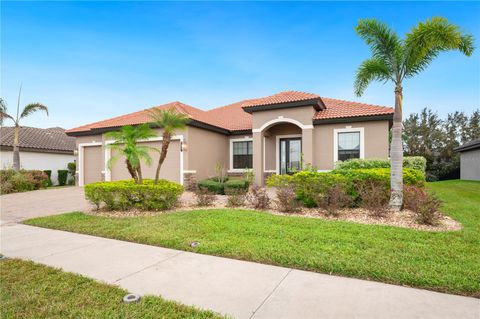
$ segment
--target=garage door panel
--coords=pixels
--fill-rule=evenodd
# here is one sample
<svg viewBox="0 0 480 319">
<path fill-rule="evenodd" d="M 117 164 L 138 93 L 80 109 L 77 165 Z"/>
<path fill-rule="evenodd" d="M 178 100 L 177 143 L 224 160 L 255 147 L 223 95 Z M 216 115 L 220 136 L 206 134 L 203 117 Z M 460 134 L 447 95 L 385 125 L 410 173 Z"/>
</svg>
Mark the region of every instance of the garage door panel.
<svg viewBox="0 0 480 319">
<path fill-rule="evenodd" d="M 84 180 L 84 184 L 88 184 L 90 183 L 102 181 L 103 160 L 102 151 L 102 146 L 84 146 L 83 149 L 83 162 Z"/>
<path fill-rule="evenodd" d="M 162 166 L 160 174 L 160 178 L 166 179 L 180 183 L 180 141 L 175 140 L 170 143 L 168 150 L 167 156 Z M 130 179 L 131 177 L 126 167 L 125 159 L 122 155 L 111 168 L 111 180 L 119 180 Z M 142 160 L 142 170 L 143 178 L 148 179 L 154 179 L 157 166 L 160 155 L 158 151 L 151 150 L 149 153 L 152 159 L 151 165 L 149 166 Z M 153 142 L 142 142 L 141 145 L 152 147 L 160 150 L 162 145 L 162 141 L 155 141 Z M 119 151 L 112 150 L 112 157 L 117 155 Z"/>
</svg>

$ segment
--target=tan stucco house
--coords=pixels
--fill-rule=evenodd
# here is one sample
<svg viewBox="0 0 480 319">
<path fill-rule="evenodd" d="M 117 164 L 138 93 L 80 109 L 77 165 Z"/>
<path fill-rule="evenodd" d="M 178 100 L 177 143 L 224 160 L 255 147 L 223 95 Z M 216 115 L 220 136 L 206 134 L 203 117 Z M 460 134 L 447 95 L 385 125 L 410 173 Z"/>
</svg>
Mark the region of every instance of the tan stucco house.
<svg viewBox="0 0 480 319">
<path fill-rule="evenodd" d="M 336 161 L 351 158 L 388 158 L 388 138 L 393 116 L 393 108 L 328 98 L 314 94 L 294 91 L 288 91 L 265 97 L 245 100 L 206 111 L 175 101 L 156 108 L 174 108 L 179 112 L 187 114 L 191 119 L 185 131 L 178 131 L 169 149 L 168 155 L 160 176 L 187 185 L 194 181 L 214 176 L 216 163 L 224 165 L 230 175 L 241 174 L 246 168 L 254 170 L 256 184 L 263 184 L 265 176 L 275 173 L 280 174 L 289 173 L 299 168 L 301 163 L 310 164 L 320 170 L 332 170 Z M 135 125 L 151 121 L 146 110 L 136 112 L 93 123 L 68 130 L 67 134 L 76 137 L 79 185 L 104 180 L 116 180 L 130 178 L 123 162 L 119 161 L 109 170 L 107 163 L 113 152 L 106 146 L 110 141 L 106 140 L 104 133 L 126 125 Z M 156 128 L 159 136 L 143 143 L 161 148 L 161 128 Z M 148 167 L 144 165 L 144 176 L 153 178 L 155 165 Z M 155 164 L 159 154 L 152 153 Z"/>
</svg>

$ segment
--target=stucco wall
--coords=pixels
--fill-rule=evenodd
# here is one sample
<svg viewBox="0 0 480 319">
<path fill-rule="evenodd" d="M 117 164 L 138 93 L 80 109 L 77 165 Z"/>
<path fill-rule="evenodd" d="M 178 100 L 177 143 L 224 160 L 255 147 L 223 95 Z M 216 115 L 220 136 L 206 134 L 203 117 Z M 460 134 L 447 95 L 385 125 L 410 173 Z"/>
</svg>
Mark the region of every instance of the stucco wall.
<svg viewBox="0 0 480 319">
<path fill-rule="evenodd" d="M 187 146 L 186 157 L 188 157 L 188 162 L 187 171 L 196 170 L 196 178 L 199 180 L 214 176 L 215 176 L 215 165 L 222 162 L 227 170 L 229 166 L 229 136 L 189 126 L 187 130 L 187 136 L 186 140 Z"/>
<path fill-rule="evenodd" d="M 253 128 L 256 129 L 260 128 L 263 124 L 280 117 L 296 120 L 305 125 L 312 125 L 312 119 L 315 112 L 314 108 L 311 106 L 307 106 L 303 107 L 296 107 L 288 109 L 280 109 L 264 111 L 258 111 L 253 113 L 252 120 Z"/>
<path fill-rule="evenodd" d="M 388 158 L 388 151 L 389 147 L 388 143 L 389 129 L 389 125 L 388 121 L 369 121 L 365 122 L 360 122 L 333 124 L 315 125 L 314 132 L 314 165 L 321 170 L 329 170 L 333 169 L 334 163 L 334 129 L 340 129 L 348 127 L 357 128 L 364 128 L 364 144 L 365 158 Z"/>
<path fill-rule="evenodd" d="M 51 170 L 51 179 L 54 184 L 58 184 L 58 170 L 67 169 L 67 164 L 70 162 L 74 162 L 75 158 L 75 155 L 32 152 L 28 152 L 20 151 L 20 158 L 21 168 L 29 170 Z M 1 169 L 13 167 L 13 151 L 0 151 Z"/>
<path fill-rule="evenodd" d="M 475 150 L 465 151 L 460 154 L 460 174 L 462 180 L 480 180 L 480 148 Z"/>
</svg>

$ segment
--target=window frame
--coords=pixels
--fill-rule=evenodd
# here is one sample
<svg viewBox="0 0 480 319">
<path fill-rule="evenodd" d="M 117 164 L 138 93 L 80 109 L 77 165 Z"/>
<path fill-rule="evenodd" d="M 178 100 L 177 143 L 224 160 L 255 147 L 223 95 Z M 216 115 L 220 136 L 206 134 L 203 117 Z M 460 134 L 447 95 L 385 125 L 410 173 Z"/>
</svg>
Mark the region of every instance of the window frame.
<svg viewBox="0 0 480 319">
<path fill-rule="evenodd" d="M 236 173 L 240 173 L 245 171 L 245 168 L 233 168 L 233 155 L 234 157 L 233 150 L 234 146 L 233 148 L 234 143 L 239 142 L 252 142 L 252 168 L 249 169 L 253 169 L 253 138 L 251 137 L 243 137 L 245 138 L 234 139 L 230 139 L 230 143 L 229 162 L 229 168 L 228 172 Z"/>
<path fill-rule="evenodd" d="M 352 128 L 351 126 L 347 126 L 347 127 L 340 129 L 334 129 L 334 143 L 333 148 L 334 146 L 333 162 L 335 163 L 339 160 L 338 157 L 338 141 L 339 141 L 338 137 L 339 133 L 359 133 L 360 143 L 360 149 L 359 156 L 360 160 L 365 158 L 365 154 L 364 150 L 365 146 L 364 135 L 364 128 L 362 127 L 358 127 Z"/>
</svg>

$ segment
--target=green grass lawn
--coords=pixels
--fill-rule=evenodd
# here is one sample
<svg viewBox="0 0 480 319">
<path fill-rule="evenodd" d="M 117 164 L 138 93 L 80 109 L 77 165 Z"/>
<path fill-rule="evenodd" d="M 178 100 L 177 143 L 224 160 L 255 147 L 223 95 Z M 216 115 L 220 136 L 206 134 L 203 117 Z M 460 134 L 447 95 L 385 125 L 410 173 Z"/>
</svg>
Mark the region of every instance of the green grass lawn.
<svg viewBox="0 0 480 319">
<path fill-rule="evenodd" d="M 111 218 L 72 213 L 29 220 L 27 224 L 88 234 L 190 251 L 320 272 L 411 286 L 452 293 L 480 297 L 480 182 L 446 181 L 433 183 L 428 185 L 445 203 L 441 211 L 462 223 L 464 227 L 461 231 L 436 233 L 386 226 L 368 225 L 308 218 L 278 216 L 256 211 L 224 209 L 210 210 L 200 210 L 167 214 L 151 217 Z M 193 241 L 200 241 L 200 246 L 192 249 L 189 244 Z"/>
<path fill-rule="evenodd" d="M 116 287 L 96 282 L 87 278 L 30 262 L 13 259 L 0 261 L 0 288 L 1 318 L 170 318 L 221 318 L 211 312 L 202 311 L 163 299 L 159 297 L 147 296 L 138 303 L 124 304 L 121 299 L 128 292 Z"/>
</svg>

